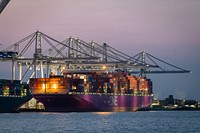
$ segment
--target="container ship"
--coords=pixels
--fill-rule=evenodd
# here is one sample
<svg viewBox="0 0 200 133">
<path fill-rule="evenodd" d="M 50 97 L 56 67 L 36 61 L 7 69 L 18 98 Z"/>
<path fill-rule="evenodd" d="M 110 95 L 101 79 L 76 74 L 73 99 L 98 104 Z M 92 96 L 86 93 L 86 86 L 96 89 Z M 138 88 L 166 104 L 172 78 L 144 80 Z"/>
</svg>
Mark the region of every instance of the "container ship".
<svg viewBox="0 0 200 133">
<path fill-rule="evenodd" d="M 130 75 L 124 72 L 114 72 L 92 71 L 67 71 L 61 76 L 50 75 L 49 78 L 31 78 L 29 86 L 33 96 L 36 99 L 40 102 L 44 104 L 45 111 L 50 112 L 79 112 L 102 111 L 116 112 L 135 111 L 139 109 L 139 108 L 146 107 L 150 105 L 153 99 L 152 84 L 151 80 L 143 77 L 138 77 Z"/>
<path fill-rule="evenodd" d="M 28 85 L 24 84 L 20 84 L 20 80 L 14 80 L 0 79 L 0 113 L 4 113 L 19 112 L 19 107 L 21 106 L 32 98 L 32 96 L 29 91 Z"/>
</svg>

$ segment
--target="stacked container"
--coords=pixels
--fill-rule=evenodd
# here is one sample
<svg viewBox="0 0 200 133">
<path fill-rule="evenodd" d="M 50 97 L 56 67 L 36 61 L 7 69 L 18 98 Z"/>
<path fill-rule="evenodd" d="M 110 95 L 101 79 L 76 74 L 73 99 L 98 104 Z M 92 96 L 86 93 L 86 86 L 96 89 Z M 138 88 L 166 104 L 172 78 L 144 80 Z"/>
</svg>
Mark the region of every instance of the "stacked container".
<svg viewBox="0 0 200 133">
<path fill-rule="evenodd" d="M 23 90 L 23 85 L 20 84 L 20 80 L 12 80 L 0 79 L 0 95 L 8 96 L 9 95 L 21 96 L 22 95 L 21 93 Z"/>
<path fill-rule="evenodd" d="M 62 94 L 67 94 L 69 92 L 70 84 L 70 80 L 69 78 L 57 77 L 53 77 L 51 78 L 34 78 L 30 79 L 30 89 L 31 89 L 33 94 L 38 94 L 42 93 L 55 94 L 55 93 Z"/>
<path fill-rule="evenodd" d="M 150 79 L 147 79 L 143 77 L 138 77 L 130 75 L 124 72 L 107 72 L 103 71 L 89 72 L 82 72 L 77 72 L 69 73 L 64 73 L 64 77 L 61 77 L 41 78 L 30 80 L 31 86 L 33 90 L 34 87 L 34 93 L 67 93 L 69 90 L 73 92 L 95 93 L 111 93 L 123 95 L 126 94 L 143 95 L 147 95 L 152 94 L 152 83 Z M 68 91 L 65 91 L 67 87 Z"/>
</svg>

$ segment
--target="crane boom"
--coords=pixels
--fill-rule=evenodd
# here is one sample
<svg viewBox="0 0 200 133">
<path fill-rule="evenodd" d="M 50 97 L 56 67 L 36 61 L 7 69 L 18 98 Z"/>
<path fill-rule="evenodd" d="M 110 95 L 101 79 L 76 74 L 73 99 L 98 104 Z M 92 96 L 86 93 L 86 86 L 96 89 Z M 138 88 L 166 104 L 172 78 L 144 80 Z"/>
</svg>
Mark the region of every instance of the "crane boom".
<svg viewBox="0 0 200 133">
<path fill-rule="evenodd" d="M 11 0 L 0 0 L 0 15 L 4 9 L 10 1 Z"/>
</svg>

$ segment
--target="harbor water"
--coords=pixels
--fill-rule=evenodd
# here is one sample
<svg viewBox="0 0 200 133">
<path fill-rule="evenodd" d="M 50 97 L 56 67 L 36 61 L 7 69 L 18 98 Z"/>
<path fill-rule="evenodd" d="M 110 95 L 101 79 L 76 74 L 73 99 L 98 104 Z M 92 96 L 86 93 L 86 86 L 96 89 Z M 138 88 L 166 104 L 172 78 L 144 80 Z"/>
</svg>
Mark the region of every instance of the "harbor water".
<svg viewBox="0 0 200 133">
<path fill-rule="evenodd" d="M 186 133 L 190 132 L 194 133 L 196 132 L 200 132 L 200 111 L 163 111 L 151 112 L 125 112 L 121 113 L 117 112 L 102 112 L 80 113 L 57 113 L 37 112 L 9 113 L 4 113 L 0 114 L 0 133 L 63 133 L 67 132 L 71 133 L 88 132 L 103 133 L 101 132 L 108 133 L 118 133 L 125 132 L 129 133 L 136 132 L 140 132 L 144 133 L 149 132 L 167 132 Z"/>
</svg>

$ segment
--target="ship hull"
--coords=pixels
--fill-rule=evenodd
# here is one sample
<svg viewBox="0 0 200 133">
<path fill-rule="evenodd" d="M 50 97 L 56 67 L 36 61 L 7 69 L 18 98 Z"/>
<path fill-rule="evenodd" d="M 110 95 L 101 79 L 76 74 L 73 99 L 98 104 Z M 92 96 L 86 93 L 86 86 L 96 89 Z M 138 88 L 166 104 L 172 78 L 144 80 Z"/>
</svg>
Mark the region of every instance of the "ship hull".
<svg viewBox="0 0 200 133">
<path fill-rule="evenodd" d="M 135 111 L 139 109 L 144 107 L 148 107 L 151 103 L 153 98 L 152 96 L 143 96 L 123 95 L 119 95 L 99 94 L 68 94 L 64 95 L 58 94 L 35 94 L 34 97 L 35 98 L 39 101 L 44 104 L 45 110 L 47 112 L 92 112 L 99 111 L 118 112 Z"/>
<path fill-rule="evenodd" d="M 32 96 L 30 95 L 28 96 L 23 96 L 25 97 L 17 96 L 0 96 L 0 113 L 8 113 L 19 112 L 19 107 L 21 106 L 32 98 Z"/>
</svg>

